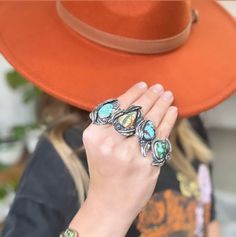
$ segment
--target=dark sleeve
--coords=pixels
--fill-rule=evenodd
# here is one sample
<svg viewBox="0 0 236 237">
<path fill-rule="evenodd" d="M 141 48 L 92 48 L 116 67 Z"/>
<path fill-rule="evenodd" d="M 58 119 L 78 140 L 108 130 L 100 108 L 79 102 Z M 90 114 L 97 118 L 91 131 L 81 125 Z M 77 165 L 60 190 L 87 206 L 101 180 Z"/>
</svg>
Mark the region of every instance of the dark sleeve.
<svg viewBox="0 0 236 237">
<path fill-rule="evenodd" d="M 195 116 L 190 118 L 189 119 L 190 123 L 193 128 L 199 135 L 208 146 L 210 146 L 210 143 L 207 132 L 202 121 L 199 116 Z M 212 186 L 213 188 L 211 198 L 211 210 L 210 221 L 214 221 L 216 218 L 215 198 L 214 191 L 214 184 L 212 180 Z M 211 181 L 212 179 L 212 171 L 213 167 L 211 162 L 209 165 L 209 168 L 211 176 Z"/>
<path fill-rule="evenodd" d="M 77 211 L 79 207 L 78 199 L 73 180 L 70 175 L 59 156 L 50 142 L 44 137 L 39 142 L 34 153 L 31 157 L 20 183 L 16 196 L 6 220 L 3 228 L 2 237 L 49 237 L 58 237 L 61 231 L 66 228 Z"/>
</svg>

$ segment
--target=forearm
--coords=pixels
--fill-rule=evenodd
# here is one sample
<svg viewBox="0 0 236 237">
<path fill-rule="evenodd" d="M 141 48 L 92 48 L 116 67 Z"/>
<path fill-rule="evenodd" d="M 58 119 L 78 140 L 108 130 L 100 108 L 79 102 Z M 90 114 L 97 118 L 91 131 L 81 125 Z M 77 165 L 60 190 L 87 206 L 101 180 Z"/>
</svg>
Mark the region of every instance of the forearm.
<svg viewBox="0 0 236 237">
<path fill-rule="evenodd" d="M 70 228 L 75 230 L 79 233 L 79 237 L 102 237 L 100 236 L 107 237 L 124 237 L 126 234 L 132 222 L 135 217 L 133 217 L 120 208 L 120 210 L 115 211 L 101 203 L 96 202 L 92 201 L 86 200 L 84 204 L 81 207 L 76 215 L 73 219 L 70 225 Z"/>
</svg>

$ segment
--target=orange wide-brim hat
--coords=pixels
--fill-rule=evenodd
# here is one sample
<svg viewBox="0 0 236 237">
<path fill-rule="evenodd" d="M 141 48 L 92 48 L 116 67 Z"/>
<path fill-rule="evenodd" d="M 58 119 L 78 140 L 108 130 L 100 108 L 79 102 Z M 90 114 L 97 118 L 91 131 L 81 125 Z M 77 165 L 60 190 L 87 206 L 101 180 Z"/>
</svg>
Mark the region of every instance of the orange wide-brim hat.
<svg viewBox="0 0 236 237">
<path fill-rule="evenodd" d="M 187 117 L 204 111 L 216 105 L 233 93 L 236 89 L 236 21 L 217 2 L 205 0 L 161 1 L 124 1 L 34 1 L 0 2 L 0 51 L 18 71 L 44 91 L 68 103 L 83 109 L 90 111 L 99 103 L 109 98 L 117 97 L 136 82 L 145 81 L 150 85 L 160 83 L 167 89 L 173 91 L 175 98 L 174 104 L 179 108 L 180 117 Z"/>
</svg>

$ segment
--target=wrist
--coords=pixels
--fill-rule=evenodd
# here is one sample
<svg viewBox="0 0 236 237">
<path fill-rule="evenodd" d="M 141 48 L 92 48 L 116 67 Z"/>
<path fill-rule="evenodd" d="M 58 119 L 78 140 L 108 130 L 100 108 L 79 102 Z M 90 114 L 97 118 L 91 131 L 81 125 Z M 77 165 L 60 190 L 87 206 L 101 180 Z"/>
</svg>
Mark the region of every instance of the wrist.
<svg viewBox="0 0 236 237">
<path fill-rule="evenodd" d="M 98 200 L 92 199 L 87 198 L 70 224 L 70 228 L 78 231 L 80 237 L 101 237 L 99 236 L 108 237 L 112 236 L 115 237 L 124 237 L 133 221 L 135 217 L 134 217 L 128 213 L 120 207 L 120 211 L 116 208 L 111 207 L 107 206 L 105 202 L 99 202 Z"/>
</svg>

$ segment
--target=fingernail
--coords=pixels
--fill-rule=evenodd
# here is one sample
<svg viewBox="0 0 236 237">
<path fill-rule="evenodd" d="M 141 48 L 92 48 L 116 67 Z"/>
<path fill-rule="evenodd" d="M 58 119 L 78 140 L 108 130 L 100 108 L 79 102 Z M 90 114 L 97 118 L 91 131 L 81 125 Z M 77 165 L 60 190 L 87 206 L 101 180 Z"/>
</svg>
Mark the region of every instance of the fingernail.
<svg viewBox="0 0 236 237">
<path fill-rule="evenodd" d="M 136 84 L 137 87 L 141 89 L 146 88 L 147 88 L 147 83 L 143 82 L 140 82 Z"/>
<path fill-rule="evenodd" d="M 163 93 L 162 98 L 167 101 L 171 100 L 173 97 L 173 96 L 172 92 L 168 91 L 167 91 Z"/>
<path fill-rule="evenodd" d="M 163 89 L 162 85 L 158 84 L 157 84 L 155 85 L 154 85 L 151 87 L 149 88 L 155 93 L 160 93 Z"/>
<path fill-rule="evenodd" d="M 176 106 L 172 106 L 168 109 L 172 112 L 177 112 L 178 108 Z"/>
</svg>

